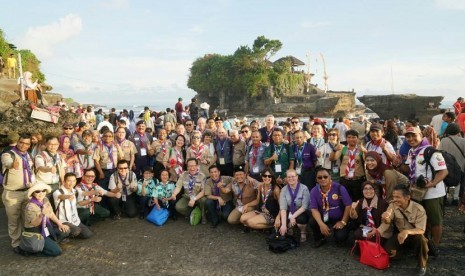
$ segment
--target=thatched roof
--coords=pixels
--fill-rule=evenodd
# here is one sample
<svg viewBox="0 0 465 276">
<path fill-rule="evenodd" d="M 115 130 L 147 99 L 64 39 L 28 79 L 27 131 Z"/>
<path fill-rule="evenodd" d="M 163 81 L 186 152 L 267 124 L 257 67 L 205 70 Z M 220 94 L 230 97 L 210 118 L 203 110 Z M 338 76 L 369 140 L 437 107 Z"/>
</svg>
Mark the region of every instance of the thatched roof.
<svg viewBox="0 0 465 276">
<path fill-rule="evenodd" d="M 277 63 L 290 60 L 293 67 L 296 66 L 302 66 L 306 64 L 302 61 L 291 55 L 288 56 L 284 57 L 283 57 L 275 61 L 274 63 Z"/>
</svg>

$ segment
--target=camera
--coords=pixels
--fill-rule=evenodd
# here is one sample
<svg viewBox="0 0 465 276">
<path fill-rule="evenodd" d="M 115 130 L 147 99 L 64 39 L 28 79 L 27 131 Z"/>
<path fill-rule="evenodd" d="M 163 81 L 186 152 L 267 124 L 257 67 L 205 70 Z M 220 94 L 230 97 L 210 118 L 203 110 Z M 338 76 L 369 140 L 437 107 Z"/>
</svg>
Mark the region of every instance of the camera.
<svg viewBox="0 0 465 276">
<path fill-rule="evenodd" d="M 427 183 L 427 179 L 422 175 L 420 175 L 416 180 L 415 185 L 420 188 L 425 188 L 425 187 Z"/>
</svg>

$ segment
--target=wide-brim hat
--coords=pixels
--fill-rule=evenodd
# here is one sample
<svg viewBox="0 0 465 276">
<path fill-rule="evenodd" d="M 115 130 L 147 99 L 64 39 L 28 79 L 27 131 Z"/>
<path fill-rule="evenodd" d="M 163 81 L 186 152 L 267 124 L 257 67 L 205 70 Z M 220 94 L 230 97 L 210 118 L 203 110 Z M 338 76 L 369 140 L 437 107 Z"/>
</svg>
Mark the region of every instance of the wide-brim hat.
<svg viewBox="0 0 465 276">
<path fill-rule="evenodd" d="M 200 108 L 205 109 L 209 109 L 210 105 L 209 107 L 209 103 L 208 105 L 205 101 L 204 103 L 200 104 Z"/>
<path fill-rule="evenodd" d="M 31 198 L 33 193 L 36 191 L 38 191 L 47 190 L 47 194 L 51 192 L 51 186 L 41 182 L 36 182 L 36 184 L 35 184 L 28 189 L 28 198 Z"/>
</svg>

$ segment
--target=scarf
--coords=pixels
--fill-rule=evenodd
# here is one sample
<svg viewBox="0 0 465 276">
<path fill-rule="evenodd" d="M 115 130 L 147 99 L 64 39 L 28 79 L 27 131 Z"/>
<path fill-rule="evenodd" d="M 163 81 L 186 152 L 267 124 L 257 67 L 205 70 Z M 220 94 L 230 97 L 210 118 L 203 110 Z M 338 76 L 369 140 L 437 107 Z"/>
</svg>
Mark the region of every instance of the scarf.
<svg viewBox="0 0 465 276">
<path fill-rule="evenodd" d="M 409 167 L 410 169 L 409 180 L 410 178 L 411 183 L 415 183 L 416 179 L 416 158 L 420 151 L 425 148 L 429 146 L 429 145 L 426 139 L 422 139 L 422 140 L 416 149 L 411 148 L 408 154 L 410 161 Z"/>
<path fill-rule="evenodd" d="M 194 145 L 191 146 L 191 149 L 194 155 L 197 160 L 200 160 L 201 156 L 204 151 L 204 145 L 205 144 L 201 143 L 200 144 L 197 149 L 196 149 Z"/>
<path fill-rule="evenodd" d="M 298 182 L 296 187 L 293 193 L 291 186 L 290 188 L 290 185 L 287 185 L 288 191 L 291 197 L 291 202 L 289 208 L 290 206 L 290 213 L 293 214 L 295 213 L 296 209 L 296 204 L 295 200 L 297 196 L 300 189 L 300 182 Z"/>
<path fill-rule="evenodd" d="M 332 183 L 330 183 L 329 188 L 327 192 L 323 192 L 320 186 L 319 188 L 320 193 L 322 197 L 322 209 L 326 211 L 327 212 L 329 211 L 330 207 L 329 205 L 328 194 L 331 190 L 332 186 Z"/>
<path fill-rule="evenodd" d="M 265 191 L 265 184 L 264 182 L 261 188 L 261 192 L 262 204 L 261 208 L 263 212 L 267 208 L 265 207 L 266 203 L 267 199 L 268 199 L 272 192 L 272 184 L 270 183 L 268 188 L 266 192 Z"/>
<path fill-rule="evenodd" d="M 84 180 L 81 180 L 81 188 L 84 192 L 94 190 L 95 188 L 95 187 L 92 182 L 89 184 L 84 182 Z M 95 213 L 95 202 L 93 201 L 91 201 L 90 206 L 90 213 L 93 214 Z M 95 196 L 93 195 L 88 195 L 89 200 L 93 198 Z"/>
<path fill-rule="evenodd" d="M 382 179 L 384 174 L 385 170 L 390 169 L 390 167 L 383 163 L 382 160 L 381 156 L 376 152 L 374 151 L 370 151 L 366 153 L 366 157 L 371 157 L 375 160 L 377 164 L 375 168 L 373 169 L 367 169 L 368 172 L 373 179 L 378 180 Z"/>
<path fill-rule="evenodd" d="M 348 146 L 347 148 L 348 156 L 349 156 L 349 160 L 346 168 L 345 171 L 346 176 L 348 176 L 350 171 L 354 171 L 355 169 L 355 163 L 356 156 L 358 152 L 358 149 L 356 148 L 353 150 L 349 150 Z"/>
<path fill-rule="evenodd" d="M 14 152 L 19 156 L 20 156 L 22 160 L 23 174 L 23 183 L 24 187 L 28 188 L 27 184 L 32 182 L 32 171 L 29 162 L 30 157 L 27 152 L 23 154 L 16 148 L 18 147 L 16 147 L 12 148 L 13 153 Z"/>
<path fill-rule="evenodd" d="M 47 237 L 45 233 L 45 228 L 48 227 L 49 231 L 53 231 L 53 227 L 51 223 L 49 218 L 45 215 L 43 215 L 41 225 L 41 235 L 45 238 Z M 30 202 L 35 204 L 40 207 L 41 213 L 43 210 L 44 206 L 44 202 L 40 202 L 40 201 L 33 197 L 32 197 L 30 201 Z"/>
<path fill-rule="evenodd" d="M 175 171 L 178 175 L 182 174 L 183 170 L 183 165 L 184 161 L 180 150 L 179 152 L 178 149 L 174 148 L 176 154 L 175 165 Z"/>
<path fill-rule="evenodd" d="M 372 209 L 374 208 L 376 209 L 377 208 L 378 198 L 376 193 L 372 199 L 368 199 L 364 198 L 362 202 L 362 209 L 365 209 L 366 211 L 366 216 L 367 226 L 373 228 L 377 227 L 376 226 L 372 215 Z"/>
</svg>

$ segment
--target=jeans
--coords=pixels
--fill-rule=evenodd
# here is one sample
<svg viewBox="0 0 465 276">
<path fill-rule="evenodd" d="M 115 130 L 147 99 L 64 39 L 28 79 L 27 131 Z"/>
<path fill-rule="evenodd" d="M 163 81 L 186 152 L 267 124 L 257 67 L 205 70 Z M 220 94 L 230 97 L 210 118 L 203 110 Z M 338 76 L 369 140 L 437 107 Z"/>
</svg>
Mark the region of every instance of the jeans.
<svg viewBox="0 0 465 276">
<path fill-rule="evenodd" d="M 212 224 L 216 226 L 219 222 L 220 218 L 220 212 L 221 214 L 221 218 L 226 222 L 229 215 L 234 208 L 233 200 L 227 201 L 224 206 L 220 206 L 219 210 L 217 207 L 217 200 L 207 199 L 206 200 L 205 204 L 208 214 L 210 215 Z"/>
</svg>

